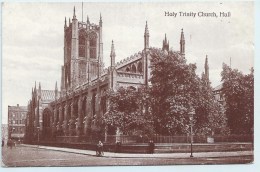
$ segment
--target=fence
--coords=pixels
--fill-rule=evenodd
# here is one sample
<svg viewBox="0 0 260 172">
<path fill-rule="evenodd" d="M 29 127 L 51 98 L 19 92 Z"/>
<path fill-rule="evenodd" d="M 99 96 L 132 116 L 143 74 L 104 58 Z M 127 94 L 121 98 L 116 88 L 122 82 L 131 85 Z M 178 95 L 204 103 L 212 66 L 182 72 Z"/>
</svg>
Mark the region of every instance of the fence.
<svg viewBox="0 0 260 172">
<path fill-rule="evenodd" d="M 75 143 L 80 142 L 80 140 L 78 136 L 57 136 L 56 139 L 57 142 L 70 143 Z"/>
<path fill-rule="evenodd" d="M 113 135 L 107 135 L 106 143 L 115 143 L 116 141 L 120 141 L 122 143 L 137 143 L 138 141 L 138 136 L 133 136 L 123 135 L 119 136 Z"/>
<path fill-rule="evenodd" d="M 214 136 L 215 143 L 216 142 L 249 142 L 253 143 L 254 139 L 254 135 L 233 135 L 225 136 L 218 135 Z"/>
<path fill-rule="evenodd" d="M 123 135 L 119 136 L 113 135 L 108 135 L 107 138 L 106 142 L 109 143 L 114 143 L 118 140 L 120 140 L 122 144 L 131 143 L 146 143 L 150 140 L 152 139 L 155 143 L 190 143 L 191 139 L 192 138 L 188 135 L 172 136 L 168 136 L 154 135 L 153 138 L 149 138 L 148 136 L 131 136 Z M 254 135 L 229 135 L 225 136 L 221 135 L 215 135 L 213 136 L 214 142 L 249 142 L 253 143 L 253 139 Z M 193 142 L 196 143 L 207 143 L 208 141 L 208 137 L 204 135 L 197 135 L 193 136 Z"/>
</svg>

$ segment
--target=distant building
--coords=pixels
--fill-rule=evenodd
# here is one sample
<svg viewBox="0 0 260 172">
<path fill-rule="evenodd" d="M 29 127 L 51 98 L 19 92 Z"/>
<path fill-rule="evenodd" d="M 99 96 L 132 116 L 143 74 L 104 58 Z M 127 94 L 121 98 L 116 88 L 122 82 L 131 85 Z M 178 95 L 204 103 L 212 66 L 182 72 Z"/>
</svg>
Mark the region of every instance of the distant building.
<svg viewBox="0 0 260 172">
<path fill-rule="evenodd" d="M 8 125 L 7 124 L 3 124 L 2 123 L 1 128 L 2 139 L 6 142 L 6 141 L 8 138 Z"/>
<path fill-rule="evenodd" d="M 10 138 L 16 140 L 20 140 L 22 141 L 24 137 L 25 131 L 25 127 L 26 117 L 27 111 L 28 111 L 26 106 L 19 106 L 19 104 L 16 105 L 18 106 L 8 106 L 8 138 Z"/>
<path fill-rule="evenodd" d="M 222 94 L 223 88 L 223 84 L 221 84 L 219 85 L 214 88 L 213 87 L 213 92 L 216 100 L 223 105 L 224 105 L 225 101 L 223 93 Z"/>
</svg>

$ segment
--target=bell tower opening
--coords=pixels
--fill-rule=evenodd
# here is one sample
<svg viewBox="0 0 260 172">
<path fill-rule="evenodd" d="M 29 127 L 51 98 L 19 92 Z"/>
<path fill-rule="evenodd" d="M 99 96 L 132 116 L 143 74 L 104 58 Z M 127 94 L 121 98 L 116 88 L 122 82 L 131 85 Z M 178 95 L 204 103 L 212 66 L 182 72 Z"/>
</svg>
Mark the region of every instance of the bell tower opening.
<svg viewBox="0 0 260 172">
<path fill-rule="evenodd" d="M 96 59 L 97 57 L 97 35 L 95 33 L 91 33 L 89 36 L 89 40 L 90 50 L 90 58 L 92 59 Z"/>
<path fill-rule="evenodd" d="M 86 45 L 86 42 L 85 35 L 83 30 L 81 30 L 79 36 L 79 57 L 86 57 L 86 53 L 85 51 L 86 47 L 85 49 Z"/>
</svg>

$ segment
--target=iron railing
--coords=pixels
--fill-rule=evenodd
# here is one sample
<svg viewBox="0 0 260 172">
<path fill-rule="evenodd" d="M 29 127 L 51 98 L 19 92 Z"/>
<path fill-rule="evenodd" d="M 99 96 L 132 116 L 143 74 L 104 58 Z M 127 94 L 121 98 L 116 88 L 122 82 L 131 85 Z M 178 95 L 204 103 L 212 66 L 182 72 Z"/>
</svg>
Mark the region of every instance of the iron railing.
<svg viewBox="0 0 260 172">
<path fill-rule="evenodd" d="M 114 143 L 119 140 L 122 143 L 146 143 L 150 141 L 148 140 L 152 140 L 156 143 L 190 143 L 190 135 L 170 136 L 168 136 L 154 135 L 152 138 L 147 136 L 133 136 L 123 135 L 119 136 L 113 135 L 108 135 L 106 141 L 108 143 Z M 211 137 L 214 142 L 249 142 L 253 143 L 253 141 L 254 135 L 215 135 Z M 196 143 L 206 143 L 209 141 L 208 136 L 202 135 L 194 135 L 193 138 L 193 142 Z"/>
</svg>

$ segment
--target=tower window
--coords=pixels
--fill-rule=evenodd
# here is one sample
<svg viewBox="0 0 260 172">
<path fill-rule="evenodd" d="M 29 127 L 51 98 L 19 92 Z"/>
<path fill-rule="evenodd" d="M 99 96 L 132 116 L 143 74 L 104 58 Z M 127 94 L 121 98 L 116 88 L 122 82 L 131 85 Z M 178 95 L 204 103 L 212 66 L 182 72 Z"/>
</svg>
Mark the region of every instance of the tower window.
<svg viewBox="0 0 260 172">
<path fill-rule="evenodd" d="M 90 48 L 90 58 L 94 58 L 93 59 L 97 58 L 97 52 L 96 54 L 97 48 L 97 37 L 95 33 L 93 33 L 89 35 L 89 40 L 90 38 L 89 42 Z"/>
<path fill-rule="evenodd" d="M 84 41 L 86 41 L 84 33 L 84 31 L 80 31 L 79 38 L 79 56 L 81 57 L 85 57 L 85 52 L 86 42 Z"/>
<path fill-rule="evenodd" d="M 90 47 L 96 47 L 96 38 L 92 38 L 90 41 Z"/>
</svg>

